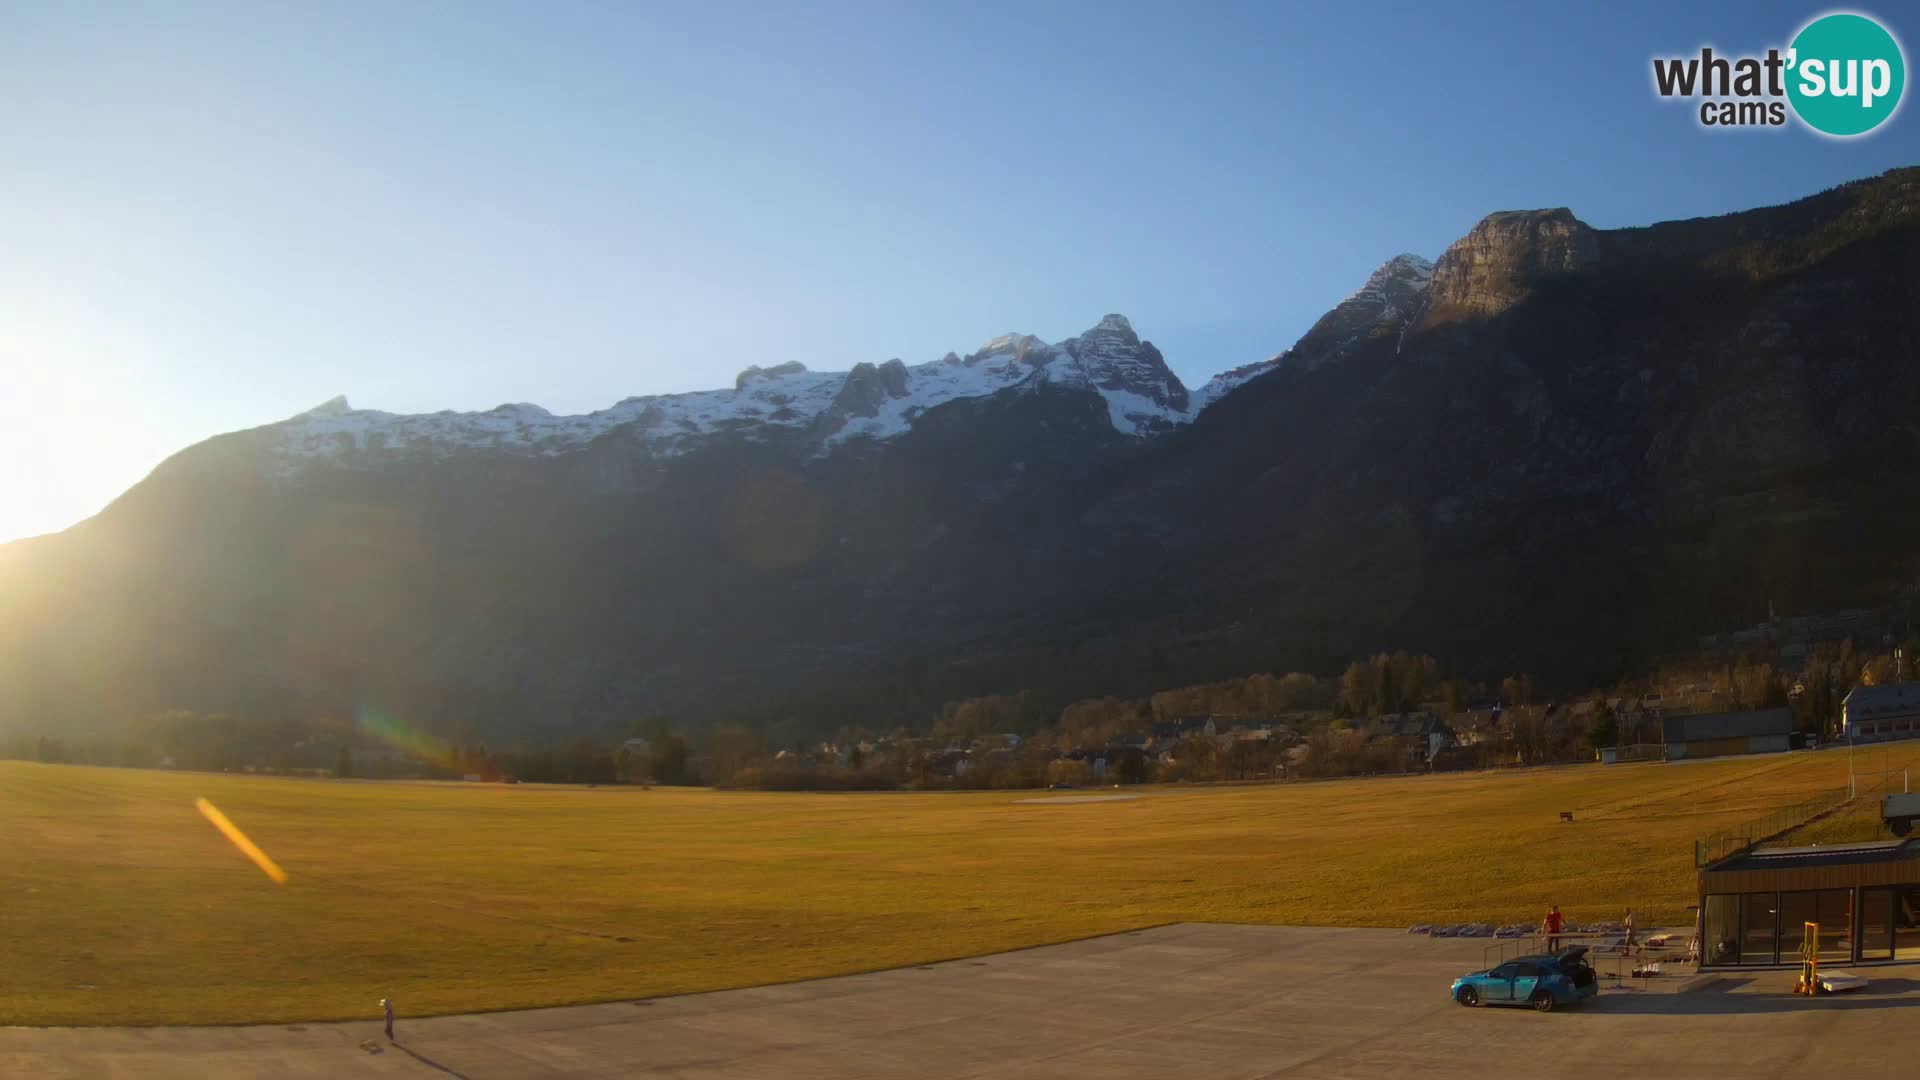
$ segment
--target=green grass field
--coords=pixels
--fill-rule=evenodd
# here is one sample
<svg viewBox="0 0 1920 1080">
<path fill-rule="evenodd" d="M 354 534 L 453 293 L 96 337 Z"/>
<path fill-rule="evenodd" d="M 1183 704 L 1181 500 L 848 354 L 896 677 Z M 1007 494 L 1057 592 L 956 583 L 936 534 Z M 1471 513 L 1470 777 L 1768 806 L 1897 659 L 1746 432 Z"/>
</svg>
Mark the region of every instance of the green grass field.
<svg viewBox="0 0 1920 1080">
<path fill-rule="evenodd" d="M 0 1024 L 244 1023 L 370 1017 L 384 995 L 412 1014 L 552 1005 L 734 987 L 940 960 L 1184 920 L 1402 927 L 1415 921 L 1532 920 L 1554 901 L 1575 920 L 1611 919 L 1632 903 L 1645 925 L 1690 920 L 1693 837 L 1846 781 L 1843 750 L 1685 764 L 1574 768 L 1275 786 L 1143 789 L 1136 801 L 1047 806 L 1024 802 L 1047 793 L 829 795 L 303 780 L 0 763 Z M 288 885 L 276 887 L 199 816 L 192 802 L 206 795 L 290 873 Z M 1894 753 L 1893 765 L 1920 764 L 1919 747 Z"/>
</svg>

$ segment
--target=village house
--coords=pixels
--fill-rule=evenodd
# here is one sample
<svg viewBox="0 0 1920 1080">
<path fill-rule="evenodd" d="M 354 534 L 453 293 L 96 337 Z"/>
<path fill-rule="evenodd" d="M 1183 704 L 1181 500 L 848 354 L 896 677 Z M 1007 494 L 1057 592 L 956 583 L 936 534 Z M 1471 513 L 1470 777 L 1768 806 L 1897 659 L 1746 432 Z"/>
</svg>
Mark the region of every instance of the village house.
<svg viewBox="0 0 1920 1080">
<path fill-rule="evenodd" d="M 1920 682 L 1904 682 L 1875 686 L 1859 686 L 1850 691 L 1842 701 L 1842 731 L 1847 738 L 1857 742 L 1872 742 L 1910 738 L 1920 735 Z"/>
<path fill-rule="evenodd" d="M 1377 716 L 1368 721 L 1363 730 L 1373 738 L 1390 738 L 1406 745 L 1409 754 L 1429 764 L 1443 751 L 1458 745 L 1459 740 L 1451 728 L 1431 711 L 1417 711 Z"/>
<path fill-rule="evenodd" d="M 1108 766 L 1108 753 L 1106 749 L 1098 747 L 1077 746 L 1062 756 L 1066 759 L 1084 763 L 1089 767 L 1093 783 L 1104 782 Z"/>
<path fill-rule="evenodd" d="M 972 754 L 967 748 L 947 747 L 928 751 L 926 757 L 928 771 L 930 775 L 956 779 L 965 776 L 973 767 Z"/>
<path fill-rule="evenodd" d="M 1189 716 L 1172 720 L 1155 722 L 1151 729 L 1151 746 L 1164 749 L 1190 737 L 1201 737 L 1212 738 L 1219 731 L 1212 716 Z"/>
</svg>

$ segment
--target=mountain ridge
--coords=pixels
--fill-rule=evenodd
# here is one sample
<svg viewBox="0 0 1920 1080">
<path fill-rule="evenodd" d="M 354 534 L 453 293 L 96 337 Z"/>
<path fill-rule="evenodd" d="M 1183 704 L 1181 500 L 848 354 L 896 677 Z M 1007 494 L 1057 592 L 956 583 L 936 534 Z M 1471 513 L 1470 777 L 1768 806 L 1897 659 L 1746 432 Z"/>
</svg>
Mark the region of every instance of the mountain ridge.
<svg viewBox="0 0 1920 1080">
<path fill-rule="evenodd" d="M 1284 352 L 1188 391 L 1128 323 L 1106 321 L 1062 343 L 1013 334 L 917 368 L 891 361 L 833 374 L 750 368 L 727 394 L 762 411 L 746 425 L 641 398 L 622 421 L 549 455 L 519 432 L 567 424 L 530 405 L 473 413 L 503 444 L 435 450 L 433 414 L 396 428 L 339 400 L 311 415 L 198 443 L 75 530 L 0 551 L 0 725 L 80 726 L 166 708 L 342 715 L 377 706 L 428 727 L 519 738 L 621 725 L 640 715 L 806 726 L 919 722 L 952 697 L 1029 687 L 1053 700 L 1144 691 L 1280 667 L 1324 671 L 1381 648 L 1425 651 L 1464 671 L 1582 685 L 1767 610 L 1849 607 L 1920 570 L 1920 516 L 1901 495 L 1920 487 L 1920 391 L 1905 376 L 1920 354 L 1920 171 L 1910 168 L 1777 207 L 1625 230 L 1591 229 L 1561 210 L 1489 214 L 1436 261 L 1392 259 Z M 914 397 L 921 368 L 940 400 Z"/>
<path fill-rule="evenodd" d="M 771 426 L 803 431 L 822 454 L 854 438 L 887 439 L 904 432 L 919 414 L 945 403 L 1050 383 L 1093 391 L 1106 402 L 1114 429 L 1125 435 L 1151 435 L 1191 421 L 1206 407 L 1280 358 L 1215 376 L 1202 394 L 1190 392 L 1150 341 L 1140 339 L 1125 315 L 1109 314 L 1084 333 L 1053 343 L 1019 332 L 995 336 L 964 357 L 950 351 L 939 360 L 912 366 L 897 358 L 879 364 L 863 361 L 844 372 L 815 372 L 796 361 L 743 369 L 731 389 L 635 396 L 587 414 L 557 415 L 531 403 L 508 403 L 484 411 L 405 414 L 354 408 L 343 394 L 281 422 L 280 455 L 289 469 L 297 459 L 410 448 L 428 456 L 467 449 L 513 450 L 549 454 L 566 452 L 620 428 L 635 428 L 656 455 L 676 456 L 702 437 L 734 431 L 760 438 Z M 1398 256 L 1388 267 L 1416 257 Z"/>
</svg>

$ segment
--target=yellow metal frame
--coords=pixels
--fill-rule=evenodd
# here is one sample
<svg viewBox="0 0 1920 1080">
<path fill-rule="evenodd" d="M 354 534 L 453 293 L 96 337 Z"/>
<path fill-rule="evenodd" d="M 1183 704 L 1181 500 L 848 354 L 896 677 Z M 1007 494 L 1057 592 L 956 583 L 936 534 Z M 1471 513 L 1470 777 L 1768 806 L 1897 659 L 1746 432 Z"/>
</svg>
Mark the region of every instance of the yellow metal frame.
<svg viewBox="0 0 1920 1080">
<path fill-rule="evenodd" d="M 1801 976 L 1793 991 L 1797 994 L 1816 995 L 1821 992 L 1818 974 L 1819 952 L 1819 923 L 1806 921 L 1803 925 L 1803 940 L 1800 951 L 1803 959 Z"/>
</svg>

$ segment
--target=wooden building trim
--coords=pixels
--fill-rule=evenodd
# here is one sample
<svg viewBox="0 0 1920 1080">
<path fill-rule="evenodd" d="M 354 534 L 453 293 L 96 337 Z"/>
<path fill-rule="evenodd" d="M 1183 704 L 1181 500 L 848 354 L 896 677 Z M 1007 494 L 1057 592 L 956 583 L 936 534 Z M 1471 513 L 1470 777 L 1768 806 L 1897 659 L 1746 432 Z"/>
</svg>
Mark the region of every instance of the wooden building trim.
<svg viewBox="0 0 1920 1080">
<path fill-rule="evenodd" d="M 1920 884 L 1920 857 L 1864 864 L 1725 871 L 1704 871 L 1698 876 L 1701 895 L 1800 891 L 1909 884 Z"/>
</svg>

